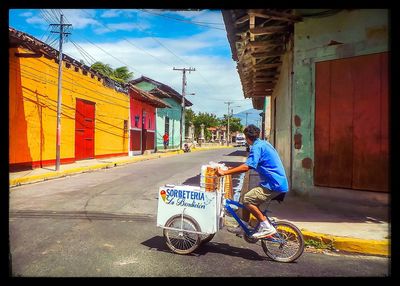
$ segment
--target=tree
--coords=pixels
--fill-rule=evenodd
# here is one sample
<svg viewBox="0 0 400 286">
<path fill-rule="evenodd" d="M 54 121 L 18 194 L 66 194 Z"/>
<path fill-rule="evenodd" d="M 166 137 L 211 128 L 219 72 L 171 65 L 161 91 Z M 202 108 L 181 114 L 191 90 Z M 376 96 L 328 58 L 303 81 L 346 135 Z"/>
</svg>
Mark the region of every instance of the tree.
<svg viewBox="0 0 400 286">
<path fill-rule="evenodd" d="M 195 134 L 197 138 L 199 138 L 201 133 L 201 124 L 204 124 L 204 132 L 205 138 L 206 140 L 210 139 L 211 135 L 210 131 L 207 130 L 208 127 L 212 127 L 219 126 L 219 121 L 215 114 L 212 114 L 199 112 L 199 113 L 195 118 L 193 123 L 195 127 Z"/>
<path fill-rule="evenodd" d="M 133 72 L 129 72 L 128 68 L 125 66 L 114 69 L 110 67 L 110 65 L 102 63 L 103 62 L 96 62 L 90 67 L 94 70 L 100 73 L 101 74 L 121 83 L 125 83 L 129 81 L 129 80 L 133 78 Z"/>
<path fill-rule="evenodd" d="M 116 68 L 113 73 L 113 76 L 117 79 L 119 79 L 126 83 L 127 82 L 133 78 L 133 72 L 129 72 L 128 68 L 125 66 L 117 68 Z"/>
<path fill-rule="evenodd" d="M 230 132 L 235 132 L 240 131 L 238 132 L 243 132 L 243 126 L 241 123 L 239 118 L 231 117 L 229 119 Z M 227 114 L 226 116 L 225 114 L 223 119 L 221 119 L 221 125 L 227 126 L 228 122 L 227 121 Z"/>
<path fill-rule="evenodd" d="M 187 131 L 191 123 L 194 123 L 194 121 L 196 117 L 196 115 L 194 111 L 193 111 L 189 108 L 187 109 L 185 109 L 185 128 Z"/>
<path fill-rule="evenodd" d="M 95 62 L 95 63 L 91 65 L 91 69 L 95 70 L 96 71 L 105 76 L 110 77 L 113 73 L 113 69 L 107 64 L 105 64 L 101 62 Z"/>
</svg>

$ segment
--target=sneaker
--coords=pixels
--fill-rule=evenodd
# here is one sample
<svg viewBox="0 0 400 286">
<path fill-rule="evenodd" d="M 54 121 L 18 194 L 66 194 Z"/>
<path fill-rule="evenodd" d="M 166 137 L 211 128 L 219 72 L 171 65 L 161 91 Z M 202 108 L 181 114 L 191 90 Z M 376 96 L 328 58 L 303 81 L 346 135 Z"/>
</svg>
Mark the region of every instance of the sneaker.
<svg viewBox="0 0 400 286">
<path fill-rule="evenodd" d="M 258 239 L 263 237 L 270 236 L 276 233 L 277 232 L 275 228 L 272 226 L 270 227 L 260 227 L 258 231 L 251 236 L 252 238 L 256 238 Z"/>
<path fill-rule="evenodd" d="M 239 225 L 235 227 L 228 227 L 227 230 L 228 232 L 238 234 L 243 234 L 244 232 L 244 231 L 240 225 Z"/>
</svg>

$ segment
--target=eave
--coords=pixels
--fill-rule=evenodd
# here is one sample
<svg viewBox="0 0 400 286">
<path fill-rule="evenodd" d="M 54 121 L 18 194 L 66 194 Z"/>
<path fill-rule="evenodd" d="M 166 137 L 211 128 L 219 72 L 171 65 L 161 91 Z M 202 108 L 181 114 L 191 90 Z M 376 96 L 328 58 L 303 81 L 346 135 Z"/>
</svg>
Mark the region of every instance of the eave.
<svg viewBox="0 0 400 286">
<path fill-rule="evenodd" d="M 222 13 L 232 54 L 232 59 L 237 62 L 237 68 L 241 82 L 244 95 L 245 98 L 251 98 L 253 103 L 253 107 L 257 109 L 263 109 L 264 101 L 265 96 L 271 96 L 274 90 L 277 81 L 279 77 L 282 63 L 282 56 L 286 53 L 288 41 L 293 31 L 293 24 L 298 21 L 301 21 L 301 17 L 294 15 L 294 10 L 290 9 L 240 9 L 238 10 L 223 10 Z"/>
</svg>

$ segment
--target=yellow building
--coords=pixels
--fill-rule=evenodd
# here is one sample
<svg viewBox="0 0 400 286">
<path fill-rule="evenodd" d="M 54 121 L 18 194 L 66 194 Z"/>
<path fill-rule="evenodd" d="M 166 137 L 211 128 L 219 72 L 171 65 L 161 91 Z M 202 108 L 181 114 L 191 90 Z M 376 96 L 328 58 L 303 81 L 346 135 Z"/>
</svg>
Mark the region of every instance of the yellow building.
<svg viewBox="0 0 400 286">
<path fill-rule="evenodd" d="M 57 111 L 58 89 L 58 51 L 35 38 L 22 32 L 9 28 L 9 159 L 10 171 L 54 165 L 56 158 Z M 114 81 L 97 73 L 86 66 L 63 54 L 62 77 L 61 145 L 60 152 L 61 164 L 71 163 L 77 160 L 125 155 L 129 154 L 128 149 L 129 96 L 128 89 Z"/>
</svg>

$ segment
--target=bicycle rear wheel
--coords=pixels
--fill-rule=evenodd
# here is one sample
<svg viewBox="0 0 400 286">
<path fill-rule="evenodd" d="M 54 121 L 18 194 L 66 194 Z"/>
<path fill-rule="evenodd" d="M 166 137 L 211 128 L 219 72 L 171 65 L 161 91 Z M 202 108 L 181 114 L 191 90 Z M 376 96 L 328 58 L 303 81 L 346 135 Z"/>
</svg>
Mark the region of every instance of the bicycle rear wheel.
<svg viewBox="0 0 400 286">
<path fill-rule="evenodd" d="M 300 230 L 293 224 L 289 222 L 283 221 L 278 221 L 275 225 L 275 227 L 278 232 L 271 237 L 261 239 L 261 243 L 263 250 L 268 257 L 276 261 L 281 262 L 291 262 L 295 260 L 300 257 L 304 250 L 304 239 L 302 234 Z"/>
<path fill-rule="evenodd" d="M 163 234 L 166 240 L 167 246 L 174 252 L 178 254 L 188 254 L 192 252 L 198 248 L 201 242 L 201 235 L 190 231 L 200 232 L 200 228 L 198 224 L 194 219 L 189 216 L 176 215 L 172 217 L 166 222 L 165 226 L 167 227 L 176 228 L 176 230 L 166 229 L 163 230 Z"/>
</svg>

